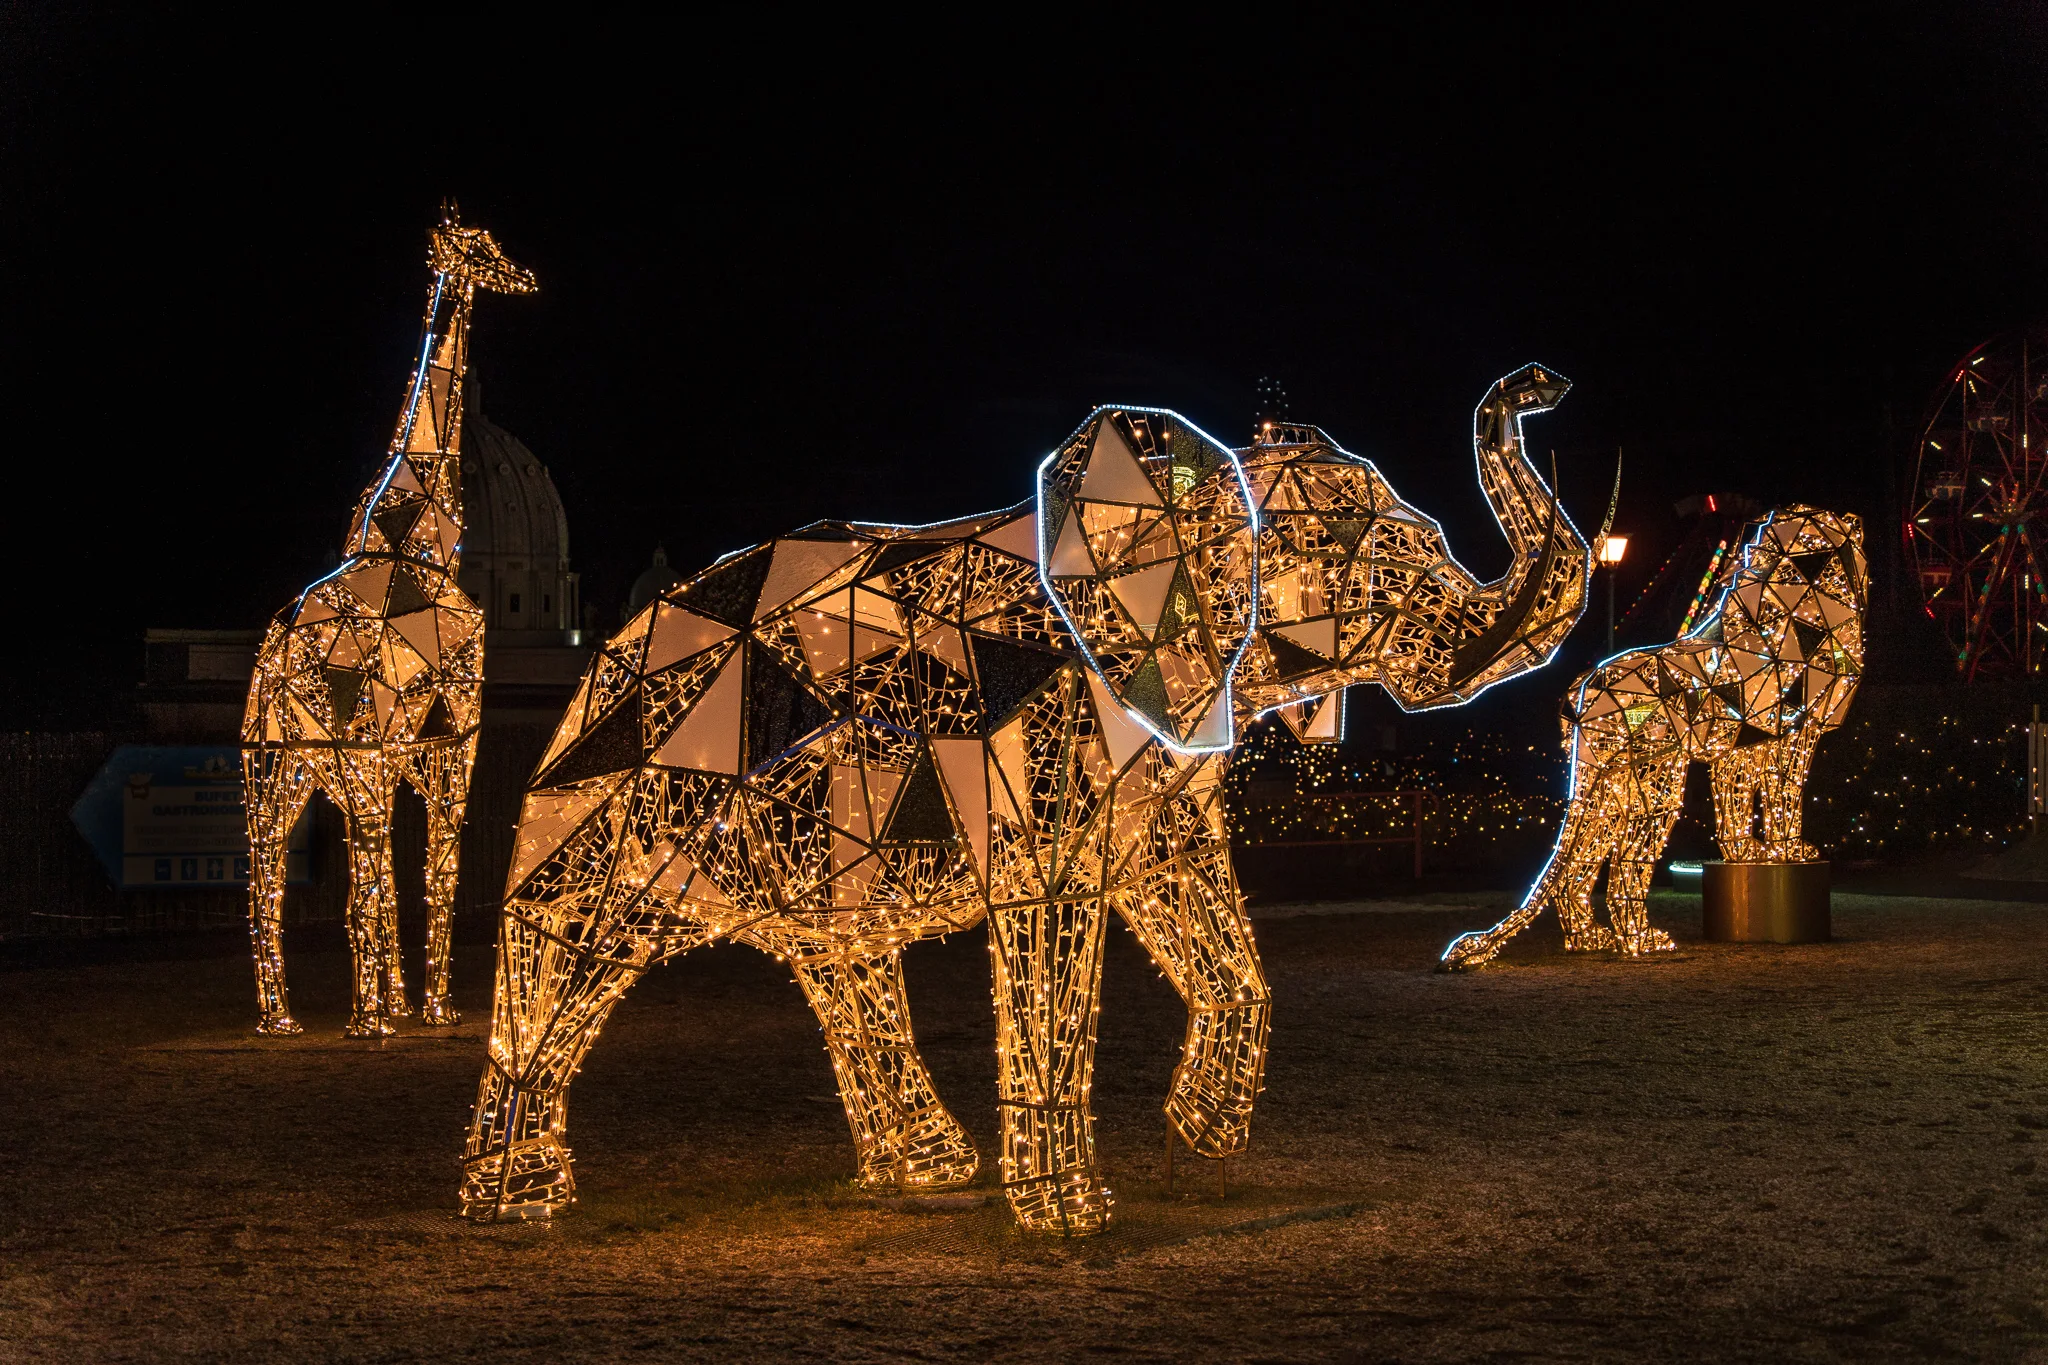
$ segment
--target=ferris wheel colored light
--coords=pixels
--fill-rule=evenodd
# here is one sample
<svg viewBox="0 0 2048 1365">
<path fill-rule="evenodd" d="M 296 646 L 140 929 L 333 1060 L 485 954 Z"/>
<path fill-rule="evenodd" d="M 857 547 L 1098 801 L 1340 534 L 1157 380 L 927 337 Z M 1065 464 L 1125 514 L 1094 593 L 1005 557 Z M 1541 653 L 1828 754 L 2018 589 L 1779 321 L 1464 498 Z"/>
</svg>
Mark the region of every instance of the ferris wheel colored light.
<svg viewBox="0 0 2048 1365">
<path fill-rule="evenodd" d="M 1968 351 L 1951 369 L 1936 395 L 1920 437 L 1902 532 L 1928 615 L 1944 628 L 1958 673 L 1967 681 L 1980 677 L 2038 674 L 2048 662 L 2048 583 L 2044 583 L 2044 550 L 2048 547 L 2048 330 L 2044 326 L 2006 333 Z"/>
</svg>

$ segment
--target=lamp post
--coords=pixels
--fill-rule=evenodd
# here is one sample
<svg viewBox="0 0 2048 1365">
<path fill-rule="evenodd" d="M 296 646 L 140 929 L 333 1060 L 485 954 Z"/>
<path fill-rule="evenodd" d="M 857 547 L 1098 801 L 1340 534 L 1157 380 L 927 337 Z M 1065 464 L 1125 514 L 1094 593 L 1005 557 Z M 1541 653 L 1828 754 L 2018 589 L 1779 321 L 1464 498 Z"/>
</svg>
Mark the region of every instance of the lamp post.
<svg viewBox="0 0 2048 1365">
<path fill-rule="evenodd" d="M 1628 538 L 1624 535 L 1608 533 L 1602 535 L 1597 546 L 1597 560 L 1607 571 L 1607 616 L 1606 653 L 1611 656 L 1615 648 L 1615 576 L 1625 555 Z"/>
</svg>

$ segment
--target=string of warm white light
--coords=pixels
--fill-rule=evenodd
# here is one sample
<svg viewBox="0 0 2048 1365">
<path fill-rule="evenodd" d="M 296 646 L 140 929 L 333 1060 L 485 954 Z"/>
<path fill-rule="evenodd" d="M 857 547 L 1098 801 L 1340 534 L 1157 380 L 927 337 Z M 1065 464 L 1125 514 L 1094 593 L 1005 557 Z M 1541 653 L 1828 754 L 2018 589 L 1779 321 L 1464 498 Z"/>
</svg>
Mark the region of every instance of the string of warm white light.
<svg viewBox="0 0 2048 1365">
<path fill-rule="evenodd" d="M 457 1022 L 449 1001 L 449 944 L 459 847 L 481 707 L 483 614 L 457 584 L 463 519 L 459 451 L 469 322 L 474 289 L 530 293 L 532 275 L 504 258 L 486 231 L 461 227 L 452 206 L 430 238 L 431 285 L 419 356 L 386 463 L 356 506 L 343 565 L 312 585 L 272 621 L 260 649 L 243 720 L 242 752 L 251 858 L 251 922 L 262 1033 L 300 1033 L 289 1011 L 282 954 L 282 909 L 287 835 L 316 789 L 326 793 L 347 818 L 351 885 L 346 914 L 354 971 L 348 1036 L 380 1036 L 409 1011 L 400 967 L 390 834 L 392 802 L 401 780 L 419 790 L 427 809 L 427 945 L 423 1021 L 436 1024 Z"/>
<path fill-rule="evenodd" d="M 1649 927 L 1644 901 L 1651 875 L 1679 813 L 1687 767 L 1694 759 L 1710 763 L 1722 856 L 1736 862 L 1811 862 L 1816 851 L 1801 838 L 1804 788 L 1816 742 L 1841 722 L 1862 676 L 1867 579 L 1860 519 L 1792 505 L 1750 524 L 1714 613 L 1693 633 L 1661 648 L 1620 653 L 1582 676 L 1568 692 L 1564 718 L 1571 755 L 1571 798 L 1551 859 L 1519 907 L 1492 930 L 1460 936 L 1445 950 L 1445 967 L 1483 966 L 1548 904 L 1557 907 L 1569 951 L 1614 947 L 1630 957 L 1672 946 L 1668 933 Z M 1606 928 L 1595 923 L 1591 895 L 1603 866 L 1608 870 Z"/>
<path fill-rule="evenodd" d="M 462 1201 L 473 1218 L 540 1217 L 573 1197 L 570 1154 L 562 1139 L 568 1084 L 615 1002 L 652 963 L 717 938 L 749 943 L 790 963 L 822 1026 L 866 1187 L 928 1190 L 969 1181 L 978 1159 L 917 1057 L 899 957 L 905 943 L 989 921 L 997 1027 L 1001 1182 L 1017 1218 L 1030 1228 L 1082 1235 L 1102 1228 L 1112 1206 L 1094 1150 L 1090 1099 L 1105 919 L 1118 914 L 1186 1001 L 1190 1021 L 1165 1110 L 1174 1134 L 1214 1158 L 1244 1150 L 1265 1061 L 1270 998 L 1230 863 L 1222 793 L 1223 754 L 1253 711 L 1316 702 L 1352 682 L 1381 682 L 1409 706 L 1445 705 L 1545 661 L 1583 610 L 1588 552 L 1521 448 L 1520 417 L 1556 403 L 1565 382 L 1534 365 L 1493 386 L 1474 431 L 1482 482 L 1513 547 L 1513 569 L 1498 583 L 1479 585 L 1447 556 L 1437 525 L 1398 499 L 1377 472 L 1311 428 L 1266 429 L 1249 450 L 1233 453 L 1170 411 L 1101 409 L 1041 465 L 1037 504 L 921 528 L 825 521 L 724 560 L 658 599 L 600 649 L 526 796 L 501 932 L 490 1054 L 470 1128 Z"/>
</svg>

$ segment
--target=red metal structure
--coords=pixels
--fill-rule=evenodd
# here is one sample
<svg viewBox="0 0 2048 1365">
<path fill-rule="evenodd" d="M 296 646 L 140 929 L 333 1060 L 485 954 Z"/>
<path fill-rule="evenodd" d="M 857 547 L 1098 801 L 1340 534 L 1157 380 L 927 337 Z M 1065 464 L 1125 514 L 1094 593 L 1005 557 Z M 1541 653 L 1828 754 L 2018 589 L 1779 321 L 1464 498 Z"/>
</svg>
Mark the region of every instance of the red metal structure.
<svg viewBox="0 0 2048 1365">
<path fill-rule="evenodd" d="M 2048 325 L 2000 335 L 1965 353 L 1945 378 L 1920 437 L 1903 533 L 1928 614 L 1944 628 L 1962 679 L 2038 674 L 2048 659 L 2048 444 Z"/>
</svg>

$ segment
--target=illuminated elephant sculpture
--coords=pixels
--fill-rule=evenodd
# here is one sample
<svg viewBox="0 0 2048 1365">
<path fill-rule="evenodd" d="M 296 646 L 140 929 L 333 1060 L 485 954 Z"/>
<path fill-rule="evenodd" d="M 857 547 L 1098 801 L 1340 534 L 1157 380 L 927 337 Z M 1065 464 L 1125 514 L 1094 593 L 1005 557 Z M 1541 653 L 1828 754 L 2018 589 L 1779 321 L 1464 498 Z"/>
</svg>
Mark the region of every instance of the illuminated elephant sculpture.
<svg viewBox="0 0 2048 1365">
<path fill-rule="evenodd" d="M 1648 925 L 1644 899 L 1654 867 L 1680 811 L 1687 768 L 1695 759 L 1710 763 L 1718 841 L 1724 857 L 1737 862 L 1810 862 L 1816 851 L 1801 839 L 1804 784 L 1817 741 L 1841 723 L 1862 675 L 1867 577 L 1860 518 L 1794 505 L 1752 521 L 1720 583 L 1720 603 L 1699 626 L 1671 645 L 1619 654 L 1579 678 L 1567 692 L 1563 720 L 1571 755 L 1571 800 L 1549 863 L 1520 906 L 1493 929 L 1462 935 L 1447 948 L 1442 964 L 1451 970 L 1482 966 L 1549 904 L 1558 909 L 1568 951 L 1614 948 L 1629 957 L 1672 947 L 1669 935 Z M 1603 865 L 1608 869 L 1608 928 L 1593 923 L 1592 892 Z M 1763 837 L 1756 838 L 1760 797 Z"/>
<path fill-rule="evenodd" d="M 822 1026 L 867 1188 L 931 1189 L 967 1183 L 978 1167 L 967 1133 L 940 1101 L 913 1042 L 900 951 L 914 941 L 989 921 L 1000 1060 L 1001 1185 L 1025 1226 L 1077 1235 L 1099 1230 L 1111 1212 L 1093 1148 L 1090 1090 L 1105 916 L 1118 913 L 1185 999 L 1191 1019 L 1164 1110 L 1182 1140 L 1209 1157 L 1243 1150 L 1263 1070 L 1270 998 L 1229 861 L 1219 782 L 1238 728 L 1259 711 L 1321 702 L 1351 683 L 1380 682 L 1411 708 L 1452 703 L 1545 662 L 1584 609 L 1589 552 L 1522 449 L 1520 417 L 1555 404 L 1566 382 L 1533 365 L 1493 386 L 1476 415 L 1480 480 L 1515 552 L 1506 576 L 1482 585 L 1448 557 L 1438 525 L 1399 500 L 1374 468 L 1307 427 L 1266 428 L 1251 448 L 1232 452 L 1171 411 L 1100 408 L 1040 466 L 1036 499 L 999 512 L 919 528 L 826 521 L 724 559 L 654 602 L 601 648 L 536 773 L 523 810 L 501 929 L 490 1053 L 468 1139 L 462 1204 L 475 1219 L 543 1216 L 573 1197 L 563 1115 L 569 1081 L 614 1004 L 651 964 L 715 939 L 748 943 L 787 960 Z"/>
</svg>

